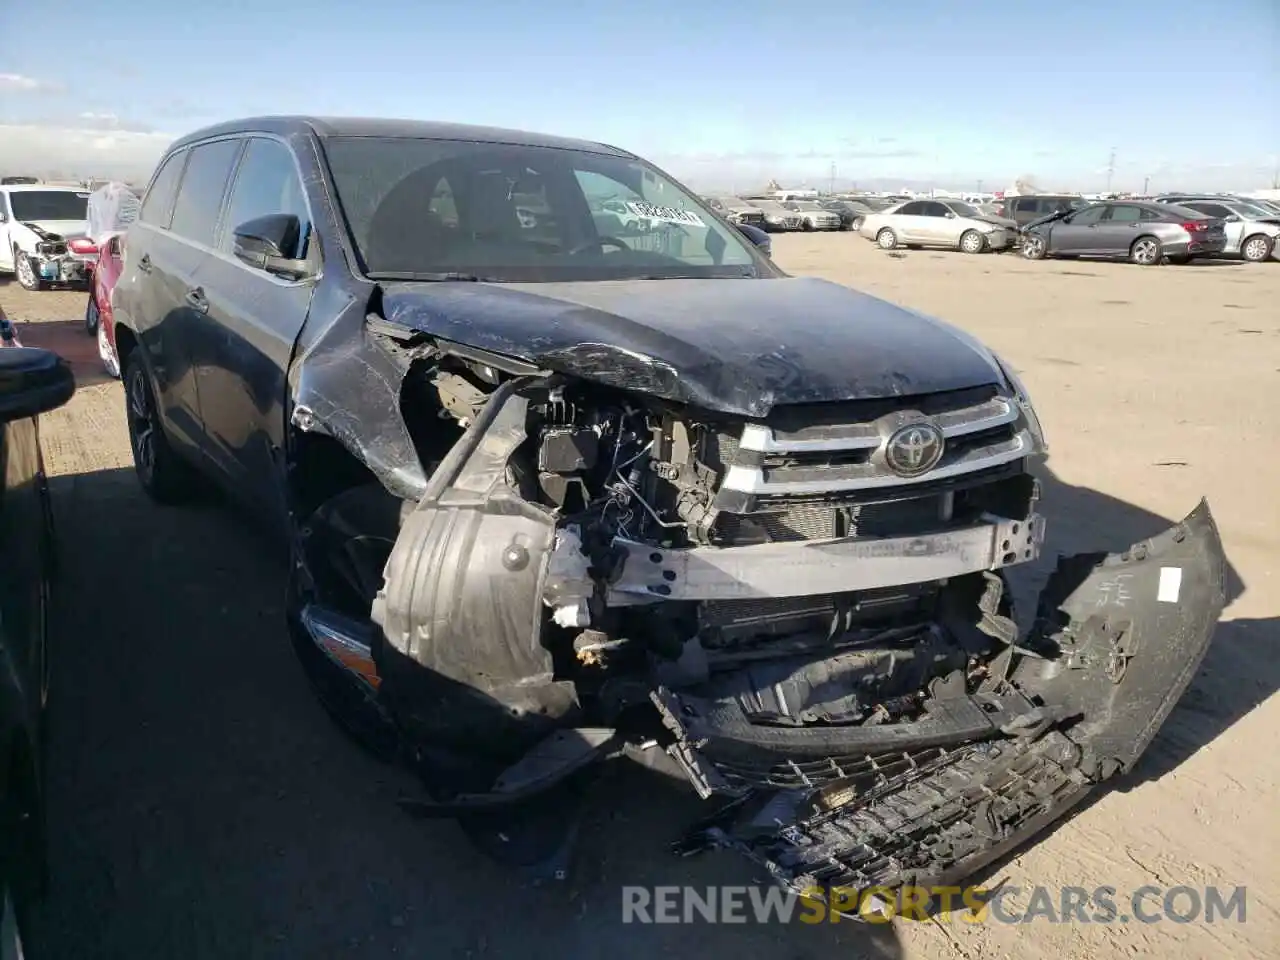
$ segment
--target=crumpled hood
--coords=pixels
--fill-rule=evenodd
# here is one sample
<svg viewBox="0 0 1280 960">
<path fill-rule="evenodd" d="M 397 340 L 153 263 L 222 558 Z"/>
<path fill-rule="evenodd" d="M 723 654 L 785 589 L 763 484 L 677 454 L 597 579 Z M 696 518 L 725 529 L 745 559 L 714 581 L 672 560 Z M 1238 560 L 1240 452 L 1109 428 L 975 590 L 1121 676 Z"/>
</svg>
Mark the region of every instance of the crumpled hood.
<svg viewBox="0 0 1280 960">
<path fill-rule="evenodd" d="M 844 286 L 813 278 L 775 279 L 672 280 L 532 283 L 384 283 L 383 313 L 394 324 L 595 381 L 725 413 L 764 418 L 774 405 L 891 397 L 960 389 L 1004 381 L 992 353 L 957 328 Z"/>
<path fill-rule="evenodd" d="M 1016 220 L 989 214 L 982 214 L 968 218 L 970 219 L 1003 227 L 1015 231 L 1019 229 L 1019 225 Z"/>
<path fill-rule="evenodd" d="M 54 235 L 49 239 L 58 239 L 65 240 L 73 238 L 88 236 L 88 220 L 29 220 L 19 222 L 38 236 L 42 233 Z"/>
</svg>

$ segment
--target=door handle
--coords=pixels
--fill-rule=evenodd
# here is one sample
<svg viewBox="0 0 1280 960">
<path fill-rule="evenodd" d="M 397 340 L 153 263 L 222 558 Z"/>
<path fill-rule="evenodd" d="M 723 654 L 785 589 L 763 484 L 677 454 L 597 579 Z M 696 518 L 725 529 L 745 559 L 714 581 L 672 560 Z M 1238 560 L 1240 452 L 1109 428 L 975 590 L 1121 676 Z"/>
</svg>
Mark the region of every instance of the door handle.
<svg viewBox="0 0 1280 960">
<path fill-rule="evenodd" d="M 151 260 L 148 254 L 144 254 L 139 260 L 137 265 L 139 270 L 144 273 L 149 273 L 151 270 Z"/>
<path fill-rule="evenodd" d="M 185 295 L 185 301 L 191 307 L 202 313 L 207 313 L 209 306 L 209 302 L 202 288 L 196 287 L 187 291 Z"/>
</svg>

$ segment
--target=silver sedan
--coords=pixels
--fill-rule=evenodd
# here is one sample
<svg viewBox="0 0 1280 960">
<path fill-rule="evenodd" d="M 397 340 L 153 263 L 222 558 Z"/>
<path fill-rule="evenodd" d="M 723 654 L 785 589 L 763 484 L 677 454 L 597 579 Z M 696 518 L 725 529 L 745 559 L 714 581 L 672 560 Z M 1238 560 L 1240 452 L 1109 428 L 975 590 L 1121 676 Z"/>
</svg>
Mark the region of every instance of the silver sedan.
<svg viewBox="0 0 1280 960">
<path fill-rule="evenodd" d="M 947 204 L 936 200 L 911 200 L 866 217 L 859 229 L 860 236 L 877 243 L 882 249 L 891 250 L 901 246 L 942 247 L 974 254 L 1011 248 L 1017 237 L 1016 231 L 973 210 L 974 215 L 960 215 Z"/>
</svg>

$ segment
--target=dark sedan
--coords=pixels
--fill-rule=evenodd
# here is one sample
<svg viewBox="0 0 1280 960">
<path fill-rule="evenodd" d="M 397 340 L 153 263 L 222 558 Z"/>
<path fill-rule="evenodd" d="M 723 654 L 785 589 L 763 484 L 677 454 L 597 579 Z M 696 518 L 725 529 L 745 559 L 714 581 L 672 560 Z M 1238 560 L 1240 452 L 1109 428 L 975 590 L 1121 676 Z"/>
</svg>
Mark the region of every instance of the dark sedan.
<svg viewBox="0 0 1280 960">
<path fill-rule="evenodd" d="M 22 957 L 30 911 L 44 886 L 44 810 L 41 787 L 43 714 L 48 690 L 48 665 L 46 631 L 53 554 L 52 517 L 39 439 L 38 416 L 65 403 L 75 390 L 70 366 L 49 351 L 21 347 L 0 310 L 0 557 L 0 661 L 0 744 L 5 761 L 0 774 L 0 957 Z"/>
<path fill-rule="evenodd" d="M 1195 258 L 1223 253 L 1227 241 L 1223 221 L 1192 210 L 1170 204 L 1136 201 L 1116 201 L 1095 204 L 1072 210 L 1062 210 L 1029 224 L 1025 229 L 1021 249 L 1024 257 L 1035 260 L 1056 256 L 1079 256 L 1124 259 L 1139 265 L 1157 265 L 1167 260 L 1172 263 L 1186 263 Z"/>
</svg>

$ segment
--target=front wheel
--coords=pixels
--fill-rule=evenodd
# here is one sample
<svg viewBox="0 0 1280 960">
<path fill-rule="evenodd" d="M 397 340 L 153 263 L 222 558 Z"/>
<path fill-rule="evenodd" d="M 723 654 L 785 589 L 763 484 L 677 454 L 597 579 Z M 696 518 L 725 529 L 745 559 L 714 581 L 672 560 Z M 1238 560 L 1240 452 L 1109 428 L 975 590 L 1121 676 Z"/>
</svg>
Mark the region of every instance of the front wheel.
<svg viewBox="0 0 1280 960">
<path fill-rule="evenodd" d="M 895 232 L 889 228 L 884 228 L 877 233 L 876 241 L 879 247 L 884 250 L 894 250 L 898 245 L 898 239 Z"/>
<path fill-rule="evenodd" d="M 96 292 L 91 288 L 86 307 L 84 321 L 86 330 L 91 336 L 98 332 L 100 321 L 100 313 L 96 298 Z"/>
<path fill-rule="evenodd" d="M 190 499 L 196 484 L 195 472 L 173 449 L 164 433 L 149 376 L 145 367 L 141 347 L 135 347 L 127 359 L 125 367 L 125 389 L 127 422 L 136 473 L 145 492 L 157 503 L 171 504 Z"/>
<path fill-rule="evenodd" d="M 1255 263 L 1263 262 L 1270 258 L 1274 249 L 1274 240 L 1264 234 L 1255 234 L 1245 239 L 1241 247 L 1241 253 L 1244 260 Z"/>
<path fill-rule="evenodd" d="M 1048 251 L 1045 238 L 1037 234 L 1028 234 L 1022 240 L 1020 251 L 1023 258 L 1031 260 L 1044 260 Z"/>
<path fill-rule="evenodd" d="M 1159 265 L 1163 259 L 1162 245 L 1155 237 L 1146 236 L 1136 239 L 1130 249 L 1129 258 L 1132 263 L 1143 266 L 1150 266 Z"/>
<path fill-rule="evenodd" d="M 964 252 L 970 254 L 975 254 L 982 253 L 986 247 L 986 239 L 978 230 L 968 230 L 960 237 L 960 249 Z"/>
<path fill-rule="evenodd" d="M 31 258 L 22 252 L 19 248 L 15 247 L 13 251 L 15 273 L 20 286 L 29 291 L 39 291 L 44 285 L 37 273 Z"/>
</svg>

